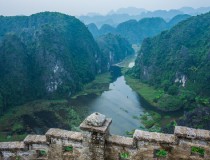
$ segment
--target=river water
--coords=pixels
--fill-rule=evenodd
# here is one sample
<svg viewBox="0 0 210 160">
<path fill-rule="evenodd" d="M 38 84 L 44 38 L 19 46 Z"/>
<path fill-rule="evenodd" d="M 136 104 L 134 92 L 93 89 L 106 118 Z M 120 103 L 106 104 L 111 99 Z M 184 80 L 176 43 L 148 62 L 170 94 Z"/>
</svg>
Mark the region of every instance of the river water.
<svg viewBox="0 0 210 160">
<path fill-rule="evenodd" d="M 98 112 L 105 115 L 107 117 L 112 119 L 112 123 L 110 127 L 110 131 L 112 134 L 123 135 L 125 136 L 127 131 L 131 131 L 138 128 L 143 125 L 139 117 L 146 112 L 150 111 L 154 111 L 162 116 L 162 125 L 167 124 L 171 120 L 176 119 L 182 115 L 182 112 L 167 113 L 167 114 L 159 111 L 150 105 L 141 97 L 134 91 L 133 91 L 129 85 L 127 85 L 124 76 L 117 72 L 115 75 L 116 76 L 112 83 L 109 84 L 109 90 L 103 92 L 100 96 L 92 95 L 93 94 L 80 96 L 75 99 L 70 100 L 70 104 L 78 108 L 78 107 L 82 110 L 85 108 L 87 116 L 94 112 Z M 130 62 L 128 67 L 134 67 L 134 62 Z M 165 115 L 171 118 L 169 119 L 164 119 Z"/>
<path fill-rule="evenodd" d="M 126 83 L 124 76 L 120 76 L 112 83 L 110 83 L 109 87 L 109 91 L 106 91 L 102 93 L 102 95 L 97 98 L 92 102 L 89 104 L 89 108 L 88 110 L 89 114 L 96 112 L 102 113 L 108 117 L 112 118 L 113 122 L 110 128 L 111 133 L 120 135 L 124 135 L 126 131 L 130 131 L 139 127 L 140 126 L 140 122 L 139 120 L 134 118 L 135 117 L 139 117 L 139 115 L 144 113 L 145 109 L 141 106 L 140 100 L 138 94 L 131 89 Z"/>
</svg>

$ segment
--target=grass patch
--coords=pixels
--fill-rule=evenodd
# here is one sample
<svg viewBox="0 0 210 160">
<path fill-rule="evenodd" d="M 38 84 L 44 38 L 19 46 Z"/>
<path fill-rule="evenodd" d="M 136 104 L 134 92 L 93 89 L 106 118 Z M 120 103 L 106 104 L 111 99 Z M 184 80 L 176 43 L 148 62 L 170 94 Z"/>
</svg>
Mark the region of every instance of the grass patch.
<svg viewBox="0 0 210 160">
<path fill-rule="evenodd" d="M 44 150 L 38 150 L 38 157 L 46 157 L 47 156 L 47 152 Z"/>
<path fill-rule="evenodd" d="M 132 76 L 126 75 L 125 76 L 126 82 L 127 82 L 129 86 L 139 94 L 151 105 L 157 107 L 159 107 L 157 102 L 155 101 L 160 98 L 164 95 L 164 91 L 160 89 L 158 90 L 153 87 L 150 86 L 146 84 L 142 83 L 137 79 L 130 77 Z"/>
<path fill-rule="evenodd" d="M 159 124 L 161 123 L 161 115 L 155 112 L 151 111 L 149 112 L 147 112 L 140 116 L 141 123 L 144 125 L 142 129 L 145 130 L 153 132 L 160 132 L 161 128 Z"/>
<path fill-rule="evenodd" d="M 128 159 L 129 157 L 129 153 L 125 152 L 121 153 L 120 154 L 120 158 L 123 159 Z"/>
<path fill-rule="evenodd" d="M 155 157 L 161 158 L 165 157 L 169 154 L 168 153 L 166 150 L 162 149 L 158 150 L 157 150 L 155 154 L 157 156 Z"/>
<path fill-rule="evenodd" d="M 91 94 L 94 94 L 99 95 L 104 91 L 109 89 L 109 83 L 111 82 L 111 78 L 112 78 L 110 73 L 108 72 L 106 73 L 100 74 L 95 77 L 95 78 L 96 79 L 91 82 L 87 84 L 82 88 L 84 89 L 72 97 L 74 99 L 78 97 L 79 96 Z"/>
<path fill-rule="evenodd" d="M 73 150 L 73 146 L 65 146 L 64 149 L 65 152 L 72 152 Z"/>
<path fill-rule="evenodd" d="M 130 137 L 132 137 L 135 131 L 135 129 L 131 130 L 133 131 L 126 131 L 126 135 Z"/>
<path fill-rule="evenodd" d="M 180 110 L 182 106 L 183 102 L 180 98 L 179 96 L 173 96 L 165 93 L 163 89 L 157 89 L 147 84 L 141 82 L 137 79 L 131 77 L 130 75 L 126 74 L 125 73 L 125 78 L 127 83 L 129 84 L 131 88 L 144 98 L 150 105 L 162 111 L 168 112 Z"/>
<path fill-rule="evenodd" d="M 194 154 L 199 154 L 200 156 L 204 156 L 205 152 L 204 148 L 200 147 L 192 146 L 191 149 L 191 153 Z"/>
</svg>

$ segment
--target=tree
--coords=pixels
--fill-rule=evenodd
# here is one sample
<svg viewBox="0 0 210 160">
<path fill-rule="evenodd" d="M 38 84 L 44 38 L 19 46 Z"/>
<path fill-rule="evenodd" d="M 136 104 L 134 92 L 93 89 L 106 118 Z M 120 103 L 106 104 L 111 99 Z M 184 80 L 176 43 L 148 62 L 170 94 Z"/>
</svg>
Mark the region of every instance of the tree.
<svg viewBox="0 0 210 160">
<path fill-rule="evenodd" d="M 3 113 L 3 107 L 4 109 L 3 104 L 3 98 L 0 92 L 0 115 L 4 114 Z"/>
</svg>

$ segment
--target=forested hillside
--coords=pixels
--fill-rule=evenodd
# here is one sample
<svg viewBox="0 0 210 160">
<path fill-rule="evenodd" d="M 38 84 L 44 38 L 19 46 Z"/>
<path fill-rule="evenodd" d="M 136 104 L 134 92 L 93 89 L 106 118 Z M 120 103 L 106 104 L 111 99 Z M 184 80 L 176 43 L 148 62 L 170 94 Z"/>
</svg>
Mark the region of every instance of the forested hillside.
<svg viewBox="0 0 210 160">
<path fill-rule="evenodd" d="M 118 62 L 131 53 L 133 53 L 131 46 L 127 41 L 117 36 L 107 36 L 99 38 L 98 41 L 100 48 L 84 24 L 74 17 L 58 13 L 44 12 L 28 16 L 0 17 L 0 100 L 0 114 L 13 106 L 22 104 L 29 101 L 46 98 L 54 99 L 70 97 L 83 88 L 83 85 L 93 80 L 96 74 L 108 71 L 111 64 Z M 111 57 L 110 59 L 107 51 L 111 52 Z"/>
<path fill-rule="evenodd" d="M 173 111 L 181 108 L 190 109 L 205 106 L 210 106 L 210 68 L 210 20 L 210 13 L 192 17 L 187 20 L 180 23 L 168 31 L 164 31 L 159 35 L 153 38 L 148 38 L 143 41 L 141 49 L 136 61 L 136 65 L 132 71 L 132 74 L 143 82 L 148 84 L 158 89 L 164 89 L 165 94 L 160 94 L 153 100 L 161 110 L 168 111 Z"/>
<path fill-rule="evenodd" d="M 167 23 L 164 19 L 156 17 L 157 18 L 145 18 L 138 21 L 136 20 L 131 20 L 124 22 L 121 23 L 116 27 L 115 28 L 107 24 L 103 25 L 99 30 L 96 25 L 92 23 L 88 25 L 87 25 L 89 30 L 93 35 L 95 37 L 99 37 L 97 36 L 108 34 L 106 33 L 118 34 L 129 41 L 132 44 L 138 44 L 142 42 L 144 38 L 146 38 L 154 36 L 160 33 L 161 31 L 169 29 L 180 22 L 190 17 L 190 16 L 185 14 L 183 15 L 178 15 L 173 18 L 168 22 Z"/>
<path fill-rule="evenodd" d="M 43 98 L 63 97 L 67 97 L 81 89 L 82 85 L 94 79 L 95 74 L 101 69 L 101 53 L 95 41 L 85 25 L 75 18 L 73 17 L 58 13 L 45 12 L 33 15 L 28 17 L 24 16 L 8 17 L 0 17 L 0 97 L 0 114 L 10 106 L 17 105 L 25 102 L 31 100 Z"/>
<path fill-rule="evenodd" d="M 107 61 L 109 62 L 108 67 L 113 64 L 121 61 L 126 57 L 132 54 L 134 54 L 134 51 L 128 41 L 120 36 L 119 35 L 107 34 L 108 35 L 101 36 L 95 39 L 98 44 L 100 49 L 103 54 L 105 61 L 105 62 Z"/>
</svg>

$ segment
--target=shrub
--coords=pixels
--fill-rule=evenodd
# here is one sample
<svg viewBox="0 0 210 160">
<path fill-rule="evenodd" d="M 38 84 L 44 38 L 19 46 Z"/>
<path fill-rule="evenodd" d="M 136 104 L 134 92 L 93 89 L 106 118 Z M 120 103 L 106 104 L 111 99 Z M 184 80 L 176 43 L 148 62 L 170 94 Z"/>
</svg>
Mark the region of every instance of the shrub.
<svg viewBox="0 0 210 160">
<path fill-rule="evenodd" d="M 191 153 L 197 153 L 202 156 L 204 156 L 205 152 L 206 151 L 202 148 L 200 147 L 196 147 L 194 146 L 192 147 L 191 148 Z"/>
<path fill-rule="evenodd" d="M 125 152 L 121 153 L 120 154 L 120 158 L 127 159 L 125 158 L 129 158 L 129 153 Z"/>
<path fill-rule="evenodd" d="M 64 151 L 69 152 L 73 151 L 73 146 L 65 146 L 64 149 Z"/>
<path fill-rule="evenodd" d="M 161 98 L 158 103 L 158 106 L 159 104 L 161 110 L 166 111 L 174 111 L 179 110 L 182 106 L 182 100 L 177 96 L 166 95 L 162 97 Z"/>
<path fill-rule="evenodd" d="M 39 150 L 39 156 L 42 157 L 47 155 L 47 152 L 44 150 Z"/>
<path fill-rule="evenodd" d="M 166 150 L 162 149 L 158 150 L 157 151 L 155 154 L 157 157 L 166 157 L 168 153 Z"/>
</svg>

